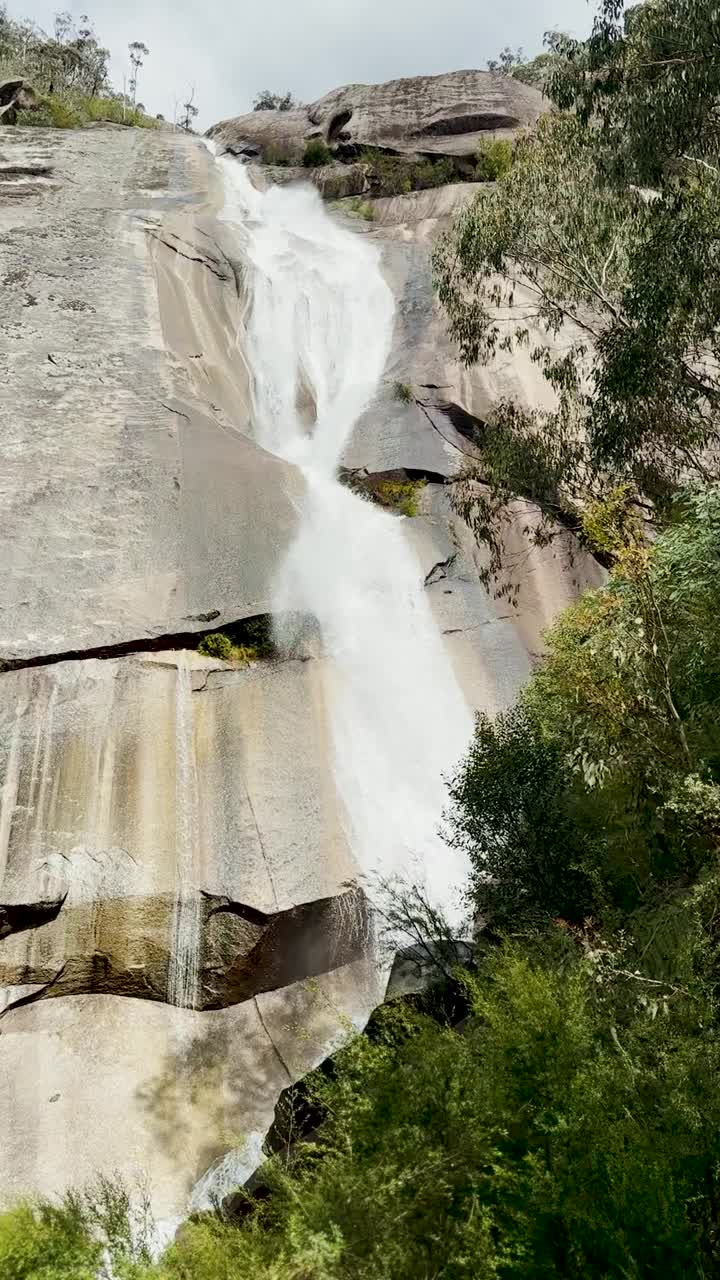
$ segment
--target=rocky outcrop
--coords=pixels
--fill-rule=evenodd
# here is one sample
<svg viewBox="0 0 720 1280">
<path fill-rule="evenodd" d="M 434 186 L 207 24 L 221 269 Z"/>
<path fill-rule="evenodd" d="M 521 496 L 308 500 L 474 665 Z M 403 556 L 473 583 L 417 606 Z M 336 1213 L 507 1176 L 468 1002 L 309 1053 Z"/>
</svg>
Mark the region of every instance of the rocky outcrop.
<svg viewBox="0 0 720 1280">
<path fill-rule="evenodd" d="M 64 897 L 57 900 L 0 904 L 0 943 L 12 934 L 17 934 L 38 928 L 57 918 L 64 901 Z"/>
<path fill-rule="evenodd" d="M 30 84 L 22 78 L 5 79 L 0 82 L 0 125 L 14 125 L 19 111 L 36 109 L 39 105 L 35 92 Z"/>
<path fill-rule="evenodd" d="M 377 85 L 353 85 L 339 88 L 306 107 L 287 112 L 261 111 L 218 123 L 209 130 L 209 135 L 245 160 L 260 160 L 277 148 L 300 158 L 307 141 L 318 136 L 339 154 L 348 159 L 366 147 L 377 147 L 398 155 L 473 157 L 482 139 L 513 136 L 520 129 L 534 123 L 544 106 L 541 92 L 510 77 L 484 71 L 467 70 L 438 76 L 405 78 Z"/>
<path fill-rule="evenodd" d="M 110 898 L 71 905 L 61 911 L 58 904 L 23 904 L 0 908 L 0 987 L 33 991 L 7 1003 L 7 1009 L 44 999 L 94 994 L 168 1002 L 172 967 L 176 961 L 176 921 L 181 918 L 194 922 L 200 951 L 190 1007 L 201 1010 L 221 1009 L 335 970 L 362 958 L 368 950 L 371 934 L 367 903 L 361 889 L 334 897 L 297 905 L 282 912 L 266 913 L 223 896 L 191 891 L 183 901 L 169 895 L 137 898 Z M 35 928 L 33 939 L 4 938 L 3 923 L 17 935 L 20 928 Z"/>
</svg>

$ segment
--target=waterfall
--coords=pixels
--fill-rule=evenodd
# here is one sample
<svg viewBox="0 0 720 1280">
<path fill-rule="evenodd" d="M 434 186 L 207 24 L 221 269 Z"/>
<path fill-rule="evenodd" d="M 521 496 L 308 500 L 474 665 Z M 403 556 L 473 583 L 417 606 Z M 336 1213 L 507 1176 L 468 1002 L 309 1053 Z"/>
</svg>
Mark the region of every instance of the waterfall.
<svg viewBox="0 0 720 1280">
<path fill-rule="evenodd" d="M 183 1008 L 192 1008 L 196 1001 L 198 988 L 201 938 L 200 900 L 197 888 L 197 856 L 199 848 L 198 785 L 193 733 L 191 672 L 185 654 L 179 653 L 177 659 L 176 696 L 176 897 L 173 921 L 168 980 L 168 1003 Z"/>
<path fill-rule="evenodd" d="M 223 157 L 225 192 L 224 220 L 234 227 L 248 271 L 249 314 L 246 318 L 245 356 L 254 378 L 254 431 L 261 446 L 301 468 L 307 484 L 297 534 L 275 588 L 275 615 L 312 615 L 319 625 L 327 669 L 327 702 L 333 742 L 335 781 L 346 817 L 347 832 L 361 880 L 398 878 L 424 888 L 433 902 L 459 922 L 456 896 L 468 873 L 464 856 L 444 844 L 437 833 L 447 796 L 443 778 L 467 749 L 473 720 L 430 610 L 419 564 L 406 536 L 405 520 L 381 510 L 341 485 L 336 475 L 342 452 L 359 417 L 379 389 L 390 350 L 395 302 L 382 274 L 377 244 L 334 221 L 311 185 L 255 189 L 245 166 Z"/>
</svg>

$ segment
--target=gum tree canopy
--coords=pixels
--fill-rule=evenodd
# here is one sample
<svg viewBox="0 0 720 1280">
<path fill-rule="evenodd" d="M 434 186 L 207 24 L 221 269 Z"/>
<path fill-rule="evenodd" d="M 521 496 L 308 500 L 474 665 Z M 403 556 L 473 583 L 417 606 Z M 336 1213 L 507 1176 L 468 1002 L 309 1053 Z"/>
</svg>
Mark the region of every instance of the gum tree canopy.
<svg viewBox="0 0 720 1280">
<path fill-rule="evenodd" d="M 538 504 L 546 519 L 544 537 L 557 522 L 580 533 L 587 501 L 602 499 L 620 483 L 627 484 L 649 518 L 660 519 L 681 485 L 717 477 L 720 413 L 720 6 L 704 0 L 654 0 L 623 12 L 622 0 L 604 0 L 589 41 L 550 37 L 553 59 L 547 85 L 554 108 L 519 142 L 510 174 L 466 207 L 435 253 L 436 286 L 464 360 L 470 364 L 525 343 L 559 395 L 552 413 L 528 413 L 512 402 L 501 403 L 479 442 L 484 460 L 456 488 L 456 505 L 497 553 L 497 524 L 504 502 L 518 494 Z M 496 492 L 491 499 L 478 488 L 478 480 L 488 481 Z"/>
</svg>

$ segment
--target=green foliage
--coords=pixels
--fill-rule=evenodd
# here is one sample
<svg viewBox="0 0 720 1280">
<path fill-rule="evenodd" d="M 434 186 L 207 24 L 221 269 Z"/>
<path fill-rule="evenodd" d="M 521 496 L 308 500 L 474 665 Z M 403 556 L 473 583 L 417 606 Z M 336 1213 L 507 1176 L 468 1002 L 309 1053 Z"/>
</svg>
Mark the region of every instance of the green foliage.
<svg viewBox="0 0 720 1280">
<path fill-rule="evenodd" d="M 718 1191 L 717 1151 L 720 1116 L 715 1077 L 720 1061 L 718 1046 L 691 998 L 667 993 L 660 1015 L 653 1015 L 647 984 L 622 975 L 619 958 L 600 943 L 585 945 L 560 929 L 531 950 L 509 945 L 486 957 L 477 977 L 467 979 L 472 1011 L 461 1035 L 399 1005 L 384 1010 L 372 1039 L 358 1038 L 339 1056 L 335 1077 L 317 1076 L 313 1097 L 327 1118 L 316 1138 L 266 1169 L 273 1195 L 237 1228 L 211 1218 L 187 1227 L 158 1270 L 167 1280 L 308 1280 L 405 1280 L 409 1275 L 482 1278 L 569 1276 L 700 1277 L 714 1273 L 718 1260 L 713 1203 Z"/>
<path fill-rule="evenodd" d="M 557 32 L 546 32 L 544 41 L 549 51 L 538 55 L 529 61 L 521 48 L 514 52 L 510 46 L 506 46 L 500 53 L 497 59 L 488 60 L 487 66 L 490 71 L 506 75 L 532 86 L 544 90 L 557 64 L 558 58 L 558 45 L 569 39 Z"/>
<path fill-rule="evenodd" d="M 229 636 L 221 632 L 216 632 L 203 638 L 198 646 L 198 652 L 205 656 L 228 662 L 232 662 L 247 665 L 259 658 L 258 650 L 253 646 L 235 644 Z"/>
<path fill-rule="evenodd" d="M 63 97 L 67 94 L 76 94 L 82 97 L 95 97 L 107 89 L 109 51 L 101 46 L 87 16 L 80 17 L 77 27 L 70 13 L 58 12 L 55 17 L 54 32 L 51 37 L 30 20 L 17 21 L 9 17 L 4 6 L 0 10 L 0 79 L 23 75 L 41 94 Z"/>
<path fill-rule="evenodd" d="M 498 181 L 510 171 L 513 161 L 513 144 L 506 140 L 497 139 L 482 144 L 477 153 L 476 175 L 479 181 L 486 182 Z"/>
<path fill-rule="evenodd" d="M 69 129 L 80 128 L 91 122 L 109 121 L 133 127 L 153 129 L 160 127 L 160 120 L 144 115 L 140 110 L 125 106 L 120 99 L 111 97 L 87 98 L 75 94 L 64 98 L 55 96 L 40 98 L 38 109 L 18 112 L 17 125 Z"/>
<path fill-rule="evenodd" d="M 290 92 L 283 94 L 275 94 L 268 90 L 262 90 L 256 97 L 253 104 L 253 111 L 260 111 L 271 110 L 284 112 L 296 109 L 299 104 L 295 100 L 293 96 Z"/>
<path fill-rule="evenodd" d="M 343 202 L 338 206 L 348 213 L 369 222 L 374 221 L 376 217 L 376 210 L 373 204 L 369 202 L 363 201 L 361 197 L 354 197 Z"/>
<path fill-rule="evenodd" d="M 302 162 L 304 166 L 310 168 L 321 167 L 330 164 L 333 158 L 332 153 L 330 149 L 322 138 L 318 137 L 309 139 L 306 144 Z"/>
<path fill-rule="evenodd" d="M 576 780 L 566 763 L 562 743 L 545 736 L 536 721 L 522 707 L 498 716 L 495 721 L 479 715 L 470 751 L 452 780 L 449 789 L 453 806 L 447 817 L 451 843 L 467 851 L 472 868 L 470 891 L 475 911 L 498 928 L 517 928 L 525 924 L 542 924 L 557 916 L 579 924 L 603 905 L 604 894 L 597 868 L 604 840 L 593 824 L 594 814 L 583 809 Z"/>
<path fill-rule="evenodd" d="M 112 91 L 108 78 L 109 51 L 100 45 L 91 23 L 86 15 L 80 17 L 77 24 L 68 12 L 58 12 L 55 17 L 54 32 L 51 37 L 32 22 L 11 20 L 4 8 L 0 8 L 0 79 L 22 76 L 30 83 L 38 95 L 38 110 L 23 110 L 18 113 L 17 124 L 67 129 L 78 128 L 92 121 L 104 120 L 147 128 L 158 128 L 158 121 Z"/>
<path fill-rule="evenodd" d="M 275 649 L 272 620 L 268 614 L 244 619 L 236 623 L 226 625 L 223 631 L 213 632 L 203 637 L 198 646 L 198 652 L 206 656 L 243 665 L 274 657 Z"/>
<path fill-rule="evenodd" d="M 555 411 L 527 413 L 519 405 L 500 405 L 492 418 L 480 465 L 469 469 L 470 478 L 493 481 L 504 472 L 504 491 L 535 501 L 548 489 L 552 501 L 543 506 L 542 538 L 556 529 L 558 496 L 577 530 L 587 503 L 601 500 L 619 484 L 627 484 L 654 520 L 665 521 L 674 494 L 690 481 L 713 479 L 717 470 L 720 398 L 716 375 L 720 354 L 720 295 L 716 246 L 720 232 L 719 146 L 715 112 L 720 71 L 716 16 L 698 0 L 662 0 L 628 9 L 621 24 L 619 4 L 607 0 L 590 41 L 580 45 L 561 36 L 553 39 L 552 97 L 566 111 L 546 116 L 516 143 L 514 166 L 497 187 L 463 210 L 434 255 L 436 282 L 454 337 L 467 364 L 526 347 L 558 397 Z M 501 506 L 475 511 L 468 490 L 458 491 L 466 514 L 482 533 L 502 520 Z M 533 454 L 530 485 L 524 446 Z"/>
<path fill-rule="evenodd" d="M 448 816 L 451 839 L 468 853 L 473 870 L 471 890 L 476 909 L 503 929 L 559 916 L 579 925 L 587 916 L 616 920 L 618 912 L 631 912 L 688 882 L 716 859 L 720 839 L 720 489 L 715 488 L 688 498 L 679 517 L 648 550 L 635 534 L 635 518 L 627 513 L 621 492 L 596 521 L 598 534 L 614 548 L 618 566 L 607 588 L 589 594 L 567 610 L 547 637 L 548 653 L 523 696 L 520 707 L 491 721 L 480 716 L 470 751 L 451 783 L 452 808 Z"/>
<path fill-rule="evenodd" d="M 402 157 L 389 154 L 377 148 L 364 148 L 359 161 L 368 167 L 368 177 L 375 193 L 384 196 L 407 194 L 412 191 L 436 187 L 459 181 L 467 180 L 467 175 L 459 164 L 446 157 L 435 159 L 429 157 L 419 161 L 410 161 Z"/>
<path fill-rule="evenodd" d="M 4 1280 L 97 1280 L 105 1259 L 110 1258 L 114 1280 L 142 1280 L 149 1272 L 152 1222 L 146 1197 L 142 1193 L 134 1203 L 128 1189 L 119 1178 L 99 1177 L 94 1185 L 80 1192 L 70 1192 L 56 1204 L 45 1201 L 21 1204 L 15 1209 L 0 1215 L 0 1273 Z"/>
<path fill-rule="evenodd" d="M 102 1246 L 89 1238 L 84 1217 L 75 1202 L 71 1200 L 58 1207 L 48 1204 L 38 1206 L 24 1205 L 8 1213 L 0 1215 L 0 1272 L 6 1280 L 65 1280 L 95 1280 L 102 1257 Z"/>
<path fill-rule="evenodd" d="M 419 496 L 424 487 L 424 480 L 408 481 L 379 480 L 373 486 L 372 492 L 376 501 L 384 506 L 410 518 L 417 516 L 419 508 L 418 504 Z"/>
<path fill-rule="evenodd" d="M 716 7 L 705 0 L 659 0 L 626 8 L 616 0 L 601 0 L 591 39 L 582 43 L 565 36 L 554 37 L 556 60 L 550 80 L 550 94 L 561 109 L 574 111 L 585 124 L 592 119 L 601 148 L 600 155 L 606 172 L 618 185 L 632 182 L 663 188 L 690 174 L 697 178 L 717 180 L 717 173 L 703 168 L 703 160 L 716 168 L 720 153 L 716 108 L 720 85 L 720 19 Z"/>
</svg>

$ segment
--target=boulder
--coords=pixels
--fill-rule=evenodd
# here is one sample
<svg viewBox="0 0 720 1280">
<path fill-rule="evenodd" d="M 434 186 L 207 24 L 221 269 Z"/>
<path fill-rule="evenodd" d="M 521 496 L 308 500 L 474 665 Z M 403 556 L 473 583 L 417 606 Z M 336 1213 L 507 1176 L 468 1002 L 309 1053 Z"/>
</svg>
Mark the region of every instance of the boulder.
<svg viewBox="0 0 720 1280">
<path fill-rule="evenodd" d="M 37 97 L 33 88 L 24 78 L 13 78 L 0 82 L 0 124 L 15 124 L 18 110 L 35 110 L 39 105 Z"/>
<path fill-rule="evenodd" d="M 485 71 L 467 70 L 440 75 L 405 78 L 377 85 L 351 85 L 336 89 L 306 107 L 287 112 L 270 111 L 254 112 L 216 124 L 207 135 L 233 149 L 233 153 L 257 160 L 272 147 L 301 155 L 307 140 L 319 136 L 346 157 L 366 147 L 377 147 L 405 157 L 422 155 L 462 157 L 474 156 L 482 139 L 514 136 L 517 131 L 534 123 L 543 109 L 543 95 L 536 89 L 507 76 Z"/>
</svg>

